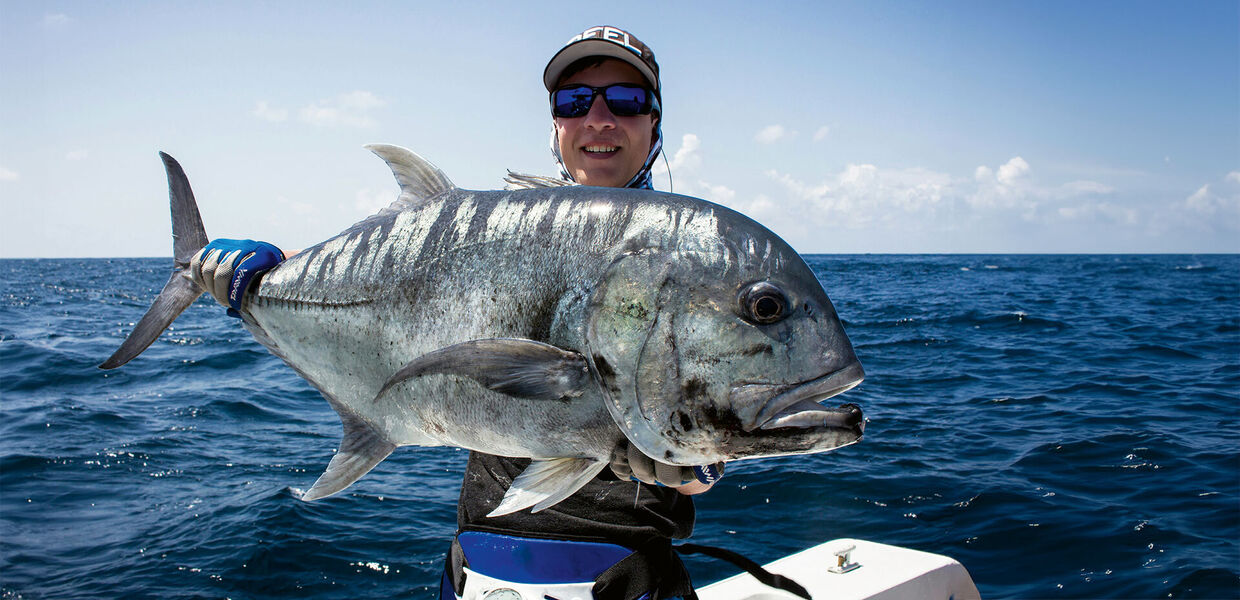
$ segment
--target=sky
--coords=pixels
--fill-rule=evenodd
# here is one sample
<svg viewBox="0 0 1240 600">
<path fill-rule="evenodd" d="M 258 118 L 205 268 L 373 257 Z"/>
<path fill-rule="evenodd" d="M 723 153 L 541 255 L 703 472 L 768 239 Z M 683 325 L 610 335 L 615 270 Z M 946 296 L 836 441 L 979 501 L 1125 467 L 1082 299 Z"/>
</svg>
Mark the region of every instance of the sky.
<svg viewBox="0 0 1240 600">
<path fill-rule="evenodd" d="M 436 164 L 461 188 L 499 189 L 506 169 L 554 176 L 547 97 L 540 78 L 546 62 L 570 37 L 593 25 L 623 26 L 655 50 L 662 72 L 666 161 L 656 168 L 655 187 L 724 204 L 767 225 L 801 253 L 1240 253 L 1240 2 L 1224 1 L 735 2 L 516 3 L 496 2 L 52 2 L 0 0 L 0 257 L 168 256 L 171 252 L 166 182 L 158 151 L 176 156 L 190 177 L 209 236 L 261 239 L 290 250 L 323 241 L 395 199 L 398 188 L 385 164 L 362 147 L 378 141 L 408 147 Z"/>
</svg>

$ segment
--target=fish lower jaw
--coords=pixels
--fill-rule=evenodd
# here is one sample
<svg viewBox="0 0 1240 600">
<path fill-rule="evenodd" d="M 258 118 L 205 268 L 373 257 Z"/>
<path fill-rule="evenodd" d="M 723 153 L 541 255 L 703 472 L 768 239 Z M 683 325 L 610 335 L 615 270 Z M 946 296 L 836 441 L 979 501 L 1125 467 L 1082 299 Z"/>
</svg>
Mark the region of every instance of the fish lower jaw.
<svg viewBox="0 0 1240 600">
<path fill-rule="evenodd" d="M 864 420 L 861 409 L 853 404 L 847 404 L 835 409 L 826 408 L 812 400 L 805 400 L 785 409 L 766 422 L 759 426 L 759 430 L 768 430 L 784 428 L 815 428 L 856 429 L 860 432 L 864 432 Z"/>
<path fill-rule="evenodd" d="M 858 428 L 863 419 L 860 408 L 853 404 L 847 404 L 836 409 L 827 408 L 818 403 L 849 390 L 863 381 L 864 372 L 859 362 L 855 362 L 847 366 L 812 380 L 786 387 L 769 399 L 761 409 L 749 419 L 746 431 L 794 427 L 802 428 L 821 427 L 848 429 Z"/>
</svg>

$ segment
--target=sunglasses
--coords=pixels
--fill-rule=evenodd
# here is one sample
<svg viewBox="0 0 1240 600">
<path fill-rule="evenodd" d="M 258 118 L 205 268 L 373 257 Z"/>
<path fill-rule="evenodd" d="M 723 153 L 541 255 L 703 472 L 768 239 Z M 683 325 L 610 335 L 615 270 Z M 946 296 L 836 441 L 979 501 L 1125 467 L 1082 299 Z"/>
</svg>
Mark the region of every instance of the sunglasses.
<svg viewBox="0 0 1240 600">
<path fill-rule="evenodd" d="M 598 87 L 577 84 L 560 87 L 551 92 L 551 106 L 553 116 L 563 118 L 575 118 L 585 116 L 589 111 L 596 97 L 601 95 L 612 114 L 619 117 L 646 115 L 660 109 L 659 104 L 652 91 L 639 85 L 621 83 Z"/>
</svg>

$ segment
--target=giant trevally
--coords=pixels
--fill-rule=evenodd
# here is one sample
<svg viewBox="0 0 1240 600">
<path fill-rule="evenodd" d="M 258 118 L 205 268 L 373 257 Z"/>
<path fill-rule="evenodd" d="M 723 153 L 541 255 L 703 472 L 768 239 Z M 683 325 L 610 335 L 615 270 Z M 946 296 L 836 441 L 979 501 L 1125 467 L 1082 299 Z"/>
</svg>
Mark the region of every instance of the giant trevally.
<svg viewBox="0 0 1240 600">
<path fill-rule="evenodd" d="M 858 385 L 864 374 L 826 292 L 800 256 L 778 236 L 744 215 L 700 199 L 654 191 L 557 185 L 539 177 L 524 180 L 533 188 L 515 191 L 469 191 L 455 187 L 443 173 L 416 154 L 397 146 L 371 145 L 393 170 L 402 192 L 391 206 L 274 267 L 246 296 L 239 315 L 255 338 L 319 390 L 343 420 L 343 439 L 327 470 L 302 497 L 309 501 L 344 490 L 401 445 L 456 446 L 492 454 L 533 459 L 493 514 L 543 509 L 572 494 L 606 466 L 614 449 L 626 440 L 655 460 L 682 466 L 828 450 L 859 441 L 864 426 L 859 407 L 849 404 L 829 409 L 818 402 Z M 192 256 L 208 242 L 186 174 L 175 160 L 161 152 L 169 180 L 176 264 L 169 282 L 122 346 L 100 367 L 113 369 L 140 354 L 202 291 L 186 274 Z"/>
</svg>

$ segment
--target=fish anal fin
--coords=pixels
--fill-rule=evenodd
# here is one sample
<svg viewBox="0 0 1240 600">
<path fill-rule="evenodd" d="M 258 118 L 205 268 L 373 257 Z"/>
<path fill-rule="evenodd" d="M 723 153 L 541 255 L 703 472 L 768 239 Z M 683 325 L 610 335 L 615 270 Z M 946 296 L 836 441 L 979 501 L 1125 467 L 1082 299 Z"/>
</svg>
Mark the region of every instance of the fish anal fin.
<svg viewBox="0 0 1240 600">
<path fill-rule="evenodd" d="M 448 374 L 470 378 L 495 391 L 519 398 L 555 400 L 579 396 L 583 391 L 588 375 L 588 368 L 583 355 L 531 340 L 510 338 L 494 338 L 468 341 L 443 348 L 421 356 L 405 365 L 385 383 L 378 396 L 382 396 L 391 387 L 410 378 L 433 374 Z"/>
<path fill-rule="evenodd" d="M 331 460 L 326 470 L 301 498 L 306 501 L 311 501 L 338 493 L 359 479 L 390 454 L 397 447 L 366 422 L 356 417 L 341 413 L 344 432 L 340 448 Z"/>
<path fill-rule="evenodd" d="M 602 471 L 608 462 L 589 458 L 557 458 L 533 461 L 512 483 L 501 502 L 487 517 L 496 517 L 531 508 L 531 512 L 538 512 L 555 504 L 572 495 Z"/>
</svg>

